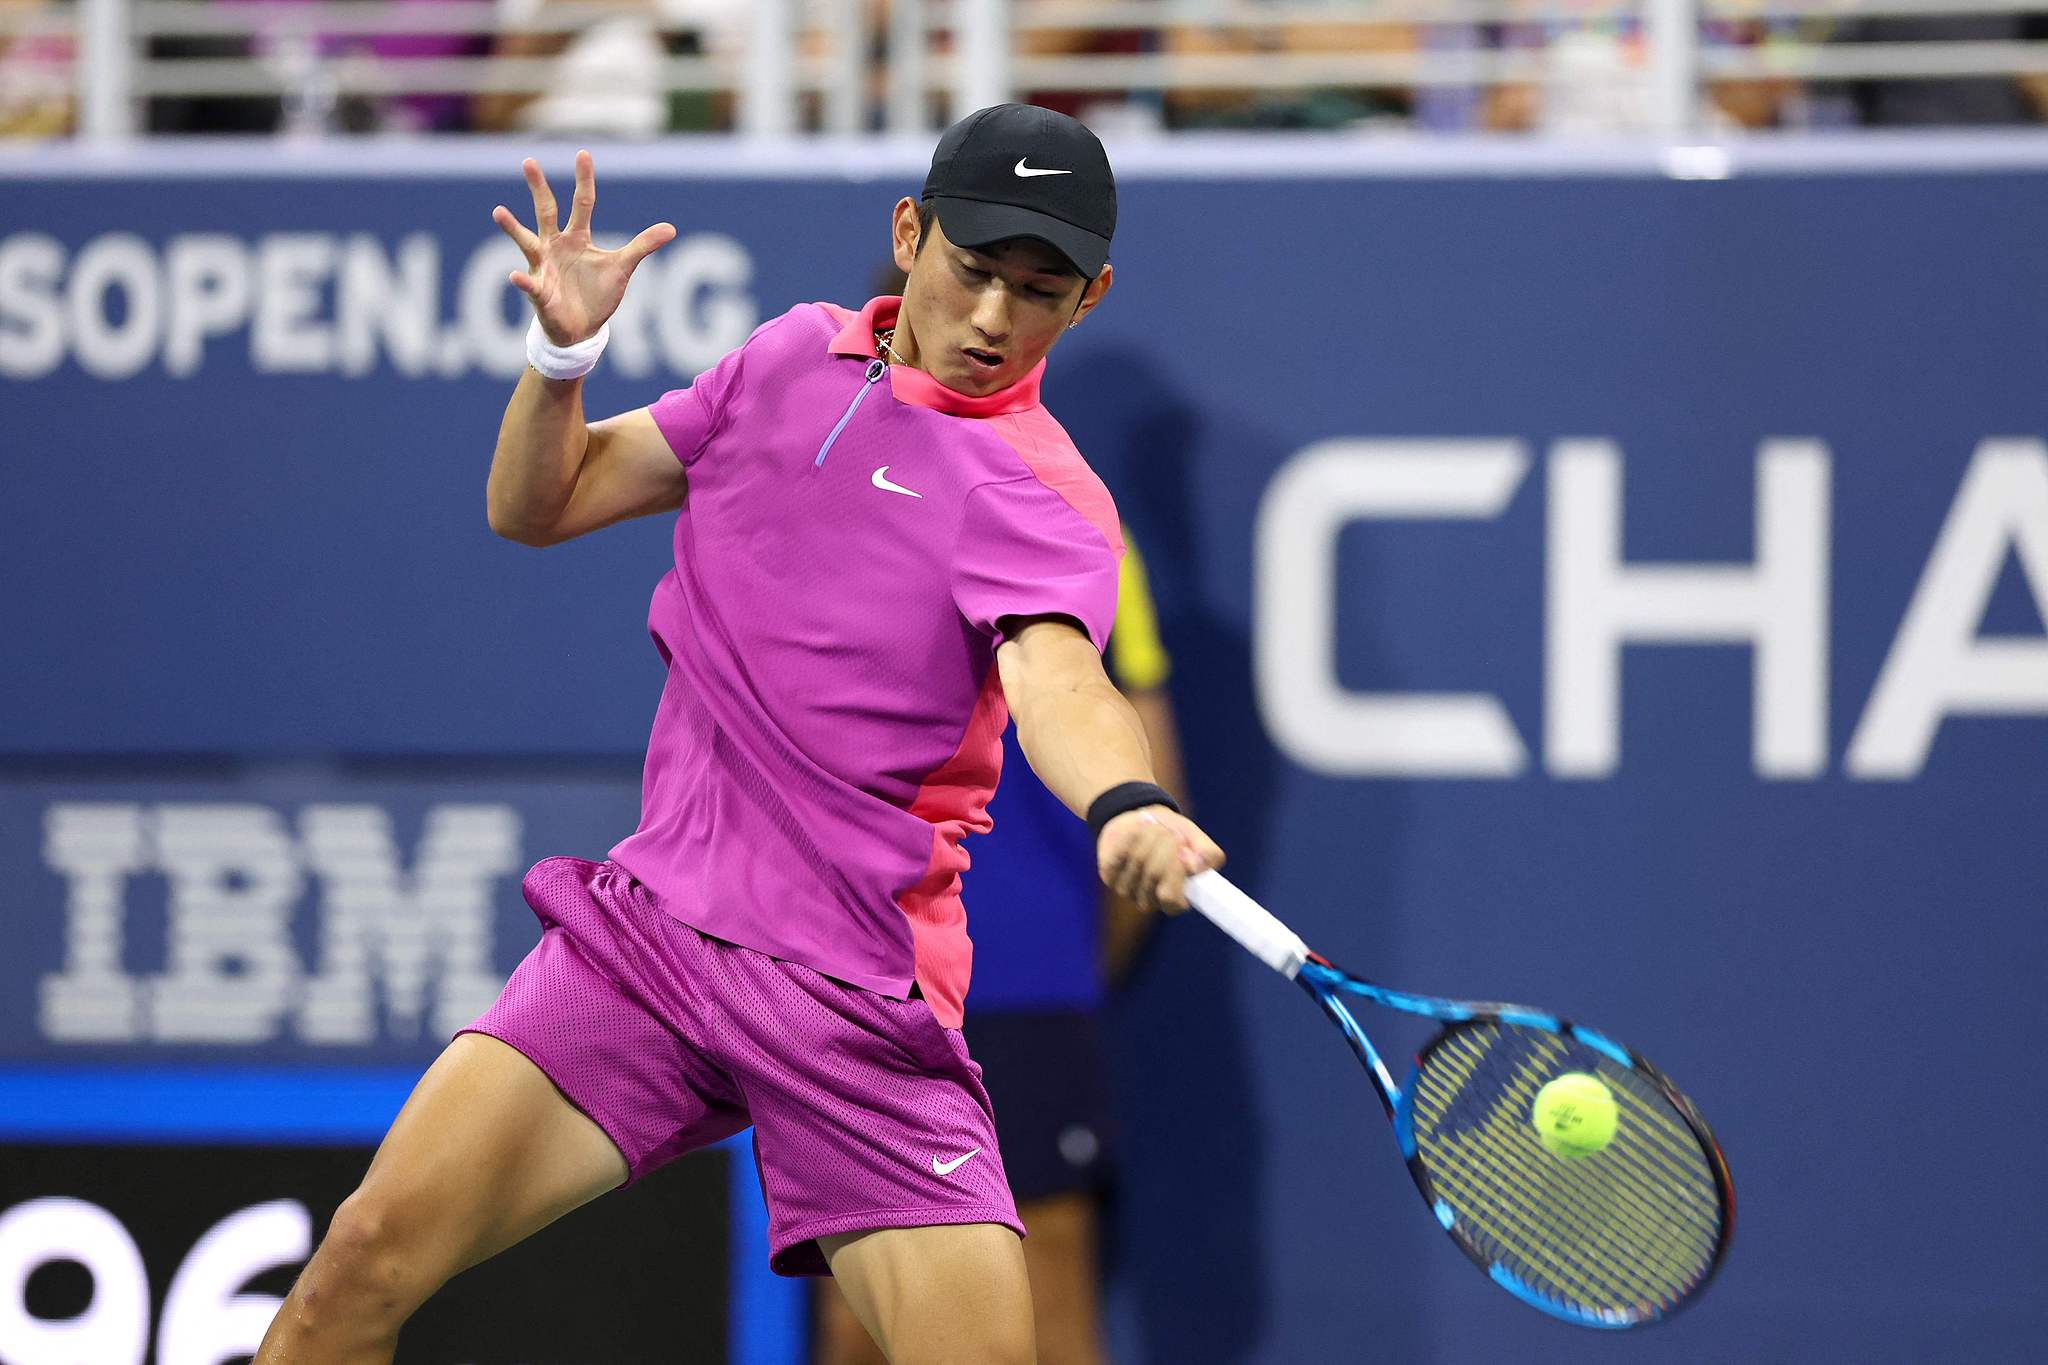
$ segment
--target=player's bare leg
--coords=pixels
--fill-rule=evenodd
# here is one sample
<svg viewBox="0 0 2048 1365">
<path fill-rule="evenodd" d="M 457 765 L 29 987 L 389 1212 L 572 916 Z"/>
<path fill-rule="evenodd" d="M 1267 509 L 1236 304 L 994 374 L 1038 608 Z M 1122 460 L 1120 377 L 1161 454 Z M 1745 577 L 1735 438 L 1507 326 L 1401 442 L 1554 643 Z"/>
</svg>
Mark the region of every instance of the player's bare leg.
<svg viewBox="0 0 2048 1365">
<path fill-rule="evenodd" d="M 979 1365 L 1035 1365 L 1035 1353 L 1030 1292 L 1021 1241 L 1007 1226 L 985 1223 L 880 1230 L 818 1239 L 822 1251 L 851 1308 L 893 1365 L 954 1365 L 970 1360 Z"/>
<path fill-rule="evenodd" d="M 1037 1348 L 1045 1360 L 1064 1365 L 1102 1365 L 1105 1360 L 1099 1326 L 1096 1207 L 1092 1195 L 1076 1191 L 1020 1204 L 1019 1217 L 1030 1233 L 1023 1246 L 1034 1305 Z"/>
<path fill-rule="evenodd" d="M 513 1048 L 487 1035 L 463 1034 L 449 1046 L 421 1080 L 383 1141 L 359 1189 L 337 1209 L 332 1225 L 274 1320 L 255 1358 L 255 1365 L 389 1365 L 402 1324 L 446 1279 L 531 1235 L 557 1218 L 620 1184 L 628 1174 L 624 1159 L 599 1127 L 569 1103 L 535 1065 Z"/>
<path fill-rule="evenodd" d="M 1022 1245 L 1030 1285 L 1036 1347 L 1044 1359 L 1066 1365 L 1103 1365 L 1105 1358 L 1100 1337 L 1096 1255 L 1097 1215 L 1093 1197 L 1077 1191 L 1019 1203 L 1017 1212 L 1030 1233 Z M 815 1365 L 888 1365 L 884 1357 L 836 1285 L 824 1285 L 819 1296 L 818 1337 Z"/>
</svg>

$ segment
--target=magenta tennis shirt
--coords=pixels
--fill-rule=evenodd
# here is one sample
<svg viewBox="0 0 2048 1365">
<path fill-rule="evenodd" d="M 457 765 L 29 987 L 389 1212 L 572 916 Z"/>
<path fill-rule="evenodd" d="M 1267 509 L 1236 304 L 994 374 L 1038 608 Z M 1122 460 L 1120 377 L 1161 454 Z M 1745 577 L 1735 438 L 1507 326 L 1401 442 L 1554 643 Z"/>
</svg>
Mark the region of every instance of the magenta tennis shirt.
<svg viewBox="0 0 2048 1365">
<path fill-rule="evenodd" d="M 977 399 L 947 389 L 921 371 L 876 360 L 875 328 L 891 326 L 900 300 L 878 297 L 857 314 L 829 304 L 804 304 L 769 322 L 687 389 L 666 393 L 650 410 L 689 477 L 674 536 L 674 567 L 655 587 L 648 625 L 668 671 L 645 761 L 641 826 L 611 856 L 651 889 L 669 914 L 704 933 L 900 998 L 916 984 L 943 1025 L 960 1026 L 972 952 L 960 891 L 965 835 L 991 827 L 985 808 L 998 780 L 1007 712 L 993 660 L 1005 617 L 1061 614 L 1077 620 L 1101 649 L 1114 617 L 1121 540 L 1111 497 L 1038 398 L 1043 365 L 1008 389 Z"/>
</svg>

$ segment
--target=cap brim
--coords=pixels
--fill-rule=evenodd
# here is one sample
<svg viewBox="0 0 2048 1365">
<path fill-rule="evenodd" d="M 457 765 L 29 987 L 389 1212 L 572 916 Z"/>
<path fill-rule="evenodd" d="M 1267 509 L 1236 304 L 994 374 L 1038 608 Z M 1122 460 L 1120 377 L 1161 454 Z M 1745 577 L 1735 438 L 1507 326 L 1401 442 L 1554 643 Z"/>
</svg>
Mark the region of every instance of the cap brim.
<svg viewBox="0 0 2048 1365">
<path fill-rule="evenodd" d="M 1058 252 L 1087 280 L 1098 277 L 1108 256 L 1109 240 L 1052 216 L 1023 207 L 937 195 L 928 201 L 934 206 L 947 239 L 957 245 L 976 249 L 1009 238 L 1026 237 L 1042 241 Z"/>
</svg>

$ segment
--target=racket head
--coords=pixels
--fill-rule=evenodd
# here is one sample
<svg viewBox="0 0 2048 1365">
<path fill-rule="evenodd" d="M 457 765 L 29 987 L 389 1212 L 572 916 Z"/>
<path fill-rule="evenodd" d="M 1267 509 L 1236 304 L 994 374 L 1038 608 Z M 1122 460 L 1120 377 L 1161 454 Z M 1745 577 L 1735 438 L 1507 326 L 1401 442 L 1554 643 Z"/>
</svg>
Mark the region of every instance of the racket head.
<svg viewBox="0 0 2048 1365">
<path fill-rule="evenodd" d="M 1724 1259 L 1733 1226 L 1733 1190 L 1724 1156 L 1696 1107 L 1663 1073 L 1604 1035 L 1536 1011 L 1510 1006 L 1468 1006 L 1469 1017 L 1446 1024 L 1418 1053 L 1392 1108 L 1397 1139 L 1419 1192 L 1456 1245 L 1500 1286 L 1542 1312 L 1578 1325 L 1618 1330 L 1664 1321 L 1700 1296 Z M 1611 1091 L 1619 1109 L 1615 1136 L 1601 1151 L 1564 1158 L 1544 1147 L 1533 1121 L 1534 1094 L 1548 1081 L 1571 1071 L 1591 1074 Z"/>
</svg>

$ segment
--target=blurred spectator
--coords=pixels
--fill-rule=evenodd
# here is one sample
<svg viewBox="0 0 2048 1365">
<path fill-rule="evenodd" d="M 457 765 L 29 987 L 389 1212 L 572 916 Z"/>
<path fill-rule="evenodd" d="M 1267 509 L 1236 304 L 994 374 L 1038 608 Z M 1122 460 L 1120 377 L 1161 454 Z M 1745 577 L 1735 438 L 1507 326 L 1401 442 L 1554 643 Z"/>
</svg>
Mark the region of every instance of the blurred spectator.
<svg viewBox="0 0 2048 1365">
<path fill-rule="evenodd" d="M 1405 122 L 1412 112 L 1412 92 L 1400 86 L 1325 85 L 1293 91 L 1176 90 L 1167 95 L 1167 121 L 1175 128 L 1335 128 L 1367 123 Z M 1355 17 L 1361 7 L 1352 0 L 1322 0 L 1322 4 L 1287 4 L 1289 11 L 1326 10 L 1330 18 L 1263 25 L 1178 22 L 1166 31 L 1163 50 L 1178 57 L 1229 54 L 1253 59 L 1266 54 L 1310 54 L 1409 55 L 1422 45 L 1420 26 L 1404 22 L 1366 21 Z M 1182 18 L 1185 8 L 1175 8 L 1175 18 Z"/>
<path fill-rule="evenodd" d="M 555 58 L 547 90 L 538 94 L 485 94 L 472 102 L 472 127 L 485 132 L 526 131 L 550 136 L 644 138 L 672 130 L 716 128 L 730 123 L 730 99 L 691 92 L 671 95 L 663 66 L 671 51 L 736 57 L 745 44 L 746 0 L 618 0 L 598 11 L 585 2 L 568 11 L 556 0 L 498 0 L 499 33 L 492 55 Z M 531 27 L 550 11 L 587 16 L 580 28 L 548 33 Z"/>
<path fill-rule="evenodd" d="M 317 10 L 320 0 L 216 0 L 223 4 L 268 7 L 276 18 L 253 43 L 252 55 L 275 62 L 292 77 L 286 101 L 287 118 L 295 108 L 303 119 L 324 118 L 328 125 L 347 132 L 406 131 L 447 131 L 461 128 L 466 106 L 460 96 L 440 94 L 344 99 L 319 91 L 318 84 L 333 82 L 337 63 L 358 60 L 402 62 L 406 60 L 481 54 L 487 45 L 480 36 L 456 33 L 338 34 L 321 32 L 311 14 L 293 11 Z M 400 4 L 427 3 L 431 0 L 397 0 Z"/>
<path fill-rule="evenodd" d="M 1857 123 L 1869 126 L 1999 126 L 2048 121 L 2048 75 L 2036 74 L 2009 77 L 1901 78 L 1846 82 L 1843 87 Z M 1842 20 L 1834 27 L 1833 41 L 1845 43 L 2036 41 L 2048 39 L 2048 11 L 1976 15 L 1960 14 L 1874 17 Z"/>
<path fill-rule="evenodd" d="M 1496 84 L 1466 107 L 1478 126 L 1490 131 L 1530 131 L 1564 137 L 1647 135 L 1657 131 L 1649 49 L 1638 5 L 1621 0 L 1595 0 L 1565 12 L 1547 4 L 1530 6 L 1531 19 L 1477 29 L 1477 41 L 1501 50 L 1538 53 L 1543 74 L 1541 80 Z M 1702 131 L 1774 126 L 1798 91 L 1797 82 L 1777 80 L 1711 82 L 1700 90 L 1692 124 Z M 1756 46 L 1768 40 L 1773 32 L 1757 22 L 1710 21 L 1702 26 L 1703 45 Z M 1445 110 L 1457 92 L 1430 92 L 1424 96 L 1425 127 L 1460 126 Z"/>
<path fill-rule="evenodd" d="M 0 0 L 0 77 L 0 137 L 39 138 L 67 135 L 73 127 L 72 64 L 75 44 L 48 0 Z"/>
<path fill-rule="evenodd" d="M 148 102 L 147 126 L 151 132 L 206 133 L 448 131 L 462 128 L 467 105 L 459 95 L 423 94 L 389 97 L 343 96 L 338 78 L 349 63 L 415 60 L 481 54 L 487 45 L 481 36 L 457 33 L 348 34 L 323 30 L 317 17 L 321 0 L 213 0 L 216 5 L 235 8 L 255 20 L 253 35 L 156 36 L 149 44 L 152 59 L 247 57 L 268 65 L 285 91 L 278 97 L 157 97 Z M 395 0 L 400 4 L 424 3 L 428 0 Z"/>
<path fill-rule="evenodd" d="M 1052 57 L 1093 55 L 1128 56 L 1152 51 L 1158 46 L 1151 30 L 1142 28 L 1106 28 L 1087 26 L 1059 28 L 1033 27 L 1016 29 L 1015 52 L 1024 57 Z M 1051 88 L 1030 90 L 1019 95 L 1019 100 L 1062 112 L 1097 127 L 1118 122 L 1121 116 L 1108 111 L 1147 101 L 1116 91 L 1080 91 Z M 1084 17 L 1095 8 L 1092 0 L 1018 0 L 1019 10 L 1028 8 L 1035 19 L 1055 20 Z M 1159 118 L 1156 109 L 1140 110 L 1140 122 L 1156 124 Z"/>
</svg>

